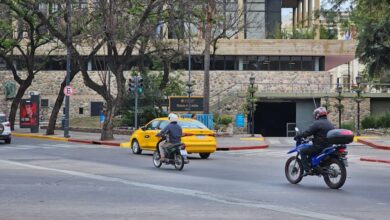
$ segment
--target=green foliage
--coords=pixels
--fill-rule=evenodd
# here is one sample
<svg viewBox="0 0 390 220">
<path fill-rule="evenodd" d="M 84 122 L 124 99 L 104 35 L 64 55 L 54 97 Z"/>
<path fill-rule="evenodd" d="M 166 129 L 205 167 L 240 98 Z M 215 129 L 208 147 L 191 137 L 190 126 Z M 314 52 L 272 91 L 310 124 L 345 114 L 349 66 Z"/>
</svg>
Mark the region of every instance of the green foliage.
<svg viewBox="0 0 390 220">
<path fill-rule="evenodd" d="M 291 32 L 291 31 L 286 30 L 282 30 L 280 33 L 280 35 L 275 35 L 275 39 L 314 39 L 314 30 L 309 28 L 302 28 L 300 29 L 296 29 Z"/>
<path fill-rule="evenodd" d="M 366 117 L 362 120 L 361 125 L 363 129 L 375 128 L 379 128 L 377 127 L 378 123 L 376 118 L 372 116 L 368 116 Z"/>
<path fill-rule="evenodd" d="M 342 129 L 347 129 L 352 131 L 355 130 L 355 126 L 353 122 L 348 122 L 346 123 L 342 123 L 341 126 Z"/>
<path fill-rule="evenodd" d="M 323 26 L 321 26 L 320 29 L 320 39 L 337 39 L 337 34 L 338 34 L 336 30 L 332 29 L 327 29 Z"/>
<path fill-rule="evenodd" d="M 223 125 L 227 125 L 226 126 L 233 122 L 233 118 L 231 116 L 227 115 L 221 115 L 218 119 L 218 123 Z"/>
<path fill-rule="evenodd" d="M 390 128 L 390 112 L 386 112 L 385 114 L 379 117 L 377 121 L 378 121 L 378 127 L 383 128 Z"/>
<path fill-rule="evenodd" d="M 229 115 L 222 115 L 214 114 L 213 120 L 214 122 L 214 128 L 217 130 L 225 130 L 228 126 L 229 124 L 233 122 L 233 117 Z"/>
<path fill-rule="evenodd" d="M 169 77 L 169 81 L 166 87 L 162 90 L 160 90 L 160 85 L 163 79 L 163 73 L 154 73 L 150 72 L 143 75 L 144 83 L 144 88 L 143 93 L 139 95 L 138 106 L 138 125 L 143 125 L 153 119 L 158 117 L 162 117 L 167 115 L 167 113 L 164 109 L 163 105 L 168 96 L 180 96 L 185 94 L 185 82 L 179 79 L 184 74 L 178 73 Z M 134 126 L 134 115 L 135 98 L 134 93 L 129 93 L 125 98 L 125 100 L 120 112 L 122 120 L 122 126 Z M 134 72 L 131 74 L 135 74 Z"/>
<path fill-rule="evenodd" d="M 381 83 L 390 83 L 390 21 L 389 17 L 390 13 L 390 5 L 388 0 L 327 0 L 328 4 L 332 6 L 330 10 L 325 11 L 322 16 L 327 17 L 327 22 L 331 21 L 341 23 L 345 26 L 345 21 L 338 21 L 341 16 L 341 12 L 351 12 L 350 21 L 356 27 L 357 33 L 357 40 L 358 44 L 356 48 L 356 56 L 360 59 L 358 60 L 366 65 L 365 71 L 369 74 L 370 79 L 379 79 Z M 344 6 L 350 2 L 351 7 L 347 8 Z"/>
</svg>

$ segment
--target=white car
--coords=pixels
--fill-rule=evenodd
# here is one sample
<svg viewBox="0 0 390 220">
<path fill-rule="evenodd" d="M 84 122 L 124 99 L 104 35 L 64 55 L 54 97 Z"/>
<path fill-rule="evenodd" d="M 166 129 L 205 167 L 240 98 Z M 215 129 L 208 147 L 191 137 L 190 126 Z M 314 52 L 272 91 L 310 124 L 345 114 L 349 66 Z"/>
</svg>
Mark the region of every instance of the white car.
<svg viewBox="0 0 390 220">
<path fill-rule="evenodd" d="M 6 115 L 2 113 L 0 113 L 0 140 L 4 140 L 6 144 L 10 144 L 11 142 L 11 129 L 10 124 L 7 119 Z"/>
</svg>

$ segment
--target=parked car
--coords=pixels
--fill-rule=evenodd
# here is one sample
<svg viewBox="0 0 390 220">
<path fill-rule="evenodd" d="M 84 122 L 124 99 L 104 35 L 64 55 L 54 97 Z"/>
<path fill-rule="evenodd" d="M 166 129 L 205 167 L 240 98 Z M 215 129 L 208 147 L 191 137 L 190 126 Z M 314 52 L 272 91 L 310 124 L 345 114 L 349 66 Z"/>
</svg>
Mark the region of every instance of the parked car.
<svg viewBox="0 0 390 220">
<path fill-rule="evenodd" d="M 0 113 L 0 140 L 4 140 L 6 144 L 10 144 L 11 142 L 11 129 L 10 124 L 7 119 L 6 115 L 2 113 Z"/>
<path fill-rule="evenodd" d="M 202 159 L 207 159 L 210 155 L 210 154 L 215 152 L 217 143 L 216 141 L 215 132 L 207 128 L 204 124 L 199 121 L 193 119 L 187 118 L 178 118 L 178 124 L 183 128 L 183 134 L 182 141 L 185 145 L 186 149 L 189 154 L 194 153 L 198 153 Z M 130 139 L 132 151 L 135 154 L 140 154 L 144 150 L 153 151 L 155 150 L 160 139 L 156 135 L 159 131 L 163 129 L 169 122 L 168 118 L 164 117 L 165 118 L 157 118 L 151 121 L 144 126 L 138 129 L 131 135 Z"/>
</svg>

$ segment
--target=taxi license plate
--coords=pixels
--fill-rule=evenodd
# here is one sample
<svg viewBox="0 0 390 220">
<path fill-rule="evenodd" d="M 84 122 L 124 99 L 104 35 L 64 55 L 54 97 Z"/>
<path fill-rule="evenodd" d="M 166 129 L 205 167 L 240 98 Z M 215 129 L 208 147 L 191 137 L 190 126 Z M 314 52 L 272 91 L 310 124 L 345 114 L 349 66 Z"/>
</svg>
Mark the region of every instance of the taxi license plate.
<svg viewBox="0 0 390 220">
<path fill-rule="evenodd" d="M 180 150 L 180 152 L 182 156 L 186 156 L 187 155 L 187 151 L 185 150 Z"/>
<path fill-rule="evenodd" d="M 197 135 L 197 137 L 196 135 L 197 139 L 204 139 L 205 137 L 205 135 Z"/>
</svg>

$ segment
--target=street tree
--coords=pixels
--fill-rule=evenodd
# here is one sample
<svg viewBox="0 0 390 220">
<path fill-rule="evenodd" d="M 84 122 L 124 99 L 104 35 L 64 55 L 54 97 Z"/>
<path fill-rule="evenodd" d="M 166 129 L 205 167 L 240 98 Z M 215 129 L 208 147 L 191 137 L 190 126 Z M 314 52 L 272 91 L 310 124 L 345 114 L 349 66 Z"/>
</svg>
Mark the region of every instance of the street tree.
<svg viewBox="0 0 390 220">
<path fill-rule="evenodd" d="M 159 23 L 160 14 L 168 14 L 164 7 L 167 1 L 159 0 L 148 1 L 130 0 L 107 1 L 103 0 L 97 0 L 91 6 L 91 10 L 86 13 L 92 13 L 93 21 L 86 27 L 92 27 L 86 32 L 87 40 L 84 36 L 79 48 L 74 44 L 70 45 L 72 48 L 72 55 L 80 64 L 80 68 L 85 85 L 93 90 L 101 96 L 105 101 L 105 119 L 102 130 L 101 140 L 113 139 L 113 128 L 112 119 L 115 114 L 117 114 L 126 94 L 126 81 L 124 71 L 130 68 L 142 57 L 136 54 L 143 50 L 153 50 L 149 46 L 146 48 L 141 48 L 142 42 L 148 42 L 151 37 L 155 35 L 155 31 L 156 27 Z M 104 49 L 108 69 L 113 77 L 112 81 L 114 90 L 109 85 L 93 80 L 92 73 L 85 68 L 85 59 L 81 54 L 81 48 L 85 48 L 85 42 L 91 42 L 98 41 L 105 42 Z M 66 40 L 59 30 L 59 27 L 49 21 L 45 15 L 41 13 L 36 8 L 30 8 L 38 14 L 40 19 L 46 23 L 55 37 L 65 44 Z M 91 31 L 97 34 L 87 34 Z M 101 45 L 99 43 L 94 45 Z"/>
<path fill-rule="evenodd" d="M 97 40 L 96 32 L 93 31 L 92 24 L 94 19 L 91 15 L 86 13 L 87 9 L 86 4 L 81 4 L 73 5 L 72 9 L 75 17 L 72 21 L 74 29 L 72 30 L 74 43 L 71 47 L 72 60 L 71 67 L 70 80 L 71 82 L 78 72 L 83 69 L 85 72 L 85 66 L 99 50 L 102 46 L 104 42 L 103 40 Z M 46 33 L 53 37 L 56 46 L 50 45 L 53 50 L 63 50 L 66 45 L 66 23 L 68 22 L 66 15 L 65 6 L 61 0 L 54 0 L 49 2 L 45 1 L 33 1 L 27 0 L 22 2 L 20 1 L 14 2 L 16 1 L 3 0 L 8 4 L 13 4 L 22 10 L 27 11 L 34 15 L 35 19 L 40 22 L 42 28 L 46 30 Z M 66 85 L 66 79 L 64 76 L 64 79 L 60 86 L 56 100 L 49 119 L 48 128 L 45 133 L 49 135 L 54 134 L 55 127 L 59 112 L 63 103 L 64 98 L 64 94 L 63 90 Z M 82 56 L 76 49 L 76 45 L 84 44 L 87 43 L 91 48 L 86 56 Z"/>
<path fill-rule="evenodd" d="M 331 6 L 330 9 L 324 10 L 324 15 L 331 15 L 329 17 L 337 19 L 341 13 L 350 13 L 350 17 L 351 23 L 356 26 L 357 32 L 357 39 L 358 43 L 356 48 L 356 55 L 362 63 L 366 64 L 366 71 L 371 79 L 378 79 L 383 83 L 390 83 L 390 21 L 388 17 L 390 13 L 390 2 L 387 0 L 327 0 Z"/>
<path fill-rule="evenodd" d="M 11 71 L 13 75 L 13 78 L 19 86 L 15 97 L 12 101 L 11 108 L 9 114 L 9 119 L 11 124 L 11 128 L 14 129 L 16 114 L 21 101 L 27 90 L 31 85 L 35 77 L 43 68 L 47 61 L 46 57 L 57 47 L 53 46 L 51 50 L 46 50 L 40 49 L 53 41 L 52 36 L 43 28 L 43 23 L 39 21 L 35 14 L 23 7 L 15 1 L 1 0 L 0 2 L 3 14 L 0 18 L 0 57 L 6 62 L 7 66 Z M 20 68 L 15 65 L 13 65 L 18 62 L 20 62 L 22 67 Z M 17 30 L 17 34 L 14 35 L 15 23 Z"/>
</svg>

